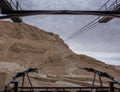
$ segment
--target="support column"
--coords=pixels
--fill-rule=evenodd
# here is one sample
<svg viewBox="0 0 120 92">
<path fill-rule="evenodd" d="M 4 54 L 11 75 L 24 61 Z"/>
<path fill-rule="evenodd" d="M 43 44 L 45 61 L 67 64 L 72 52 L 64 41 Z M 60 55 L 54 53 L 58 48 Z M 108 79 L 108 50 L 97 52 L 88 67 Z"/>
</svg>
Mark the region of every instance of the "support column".
<svg viewBox="0 0 120 92">
<path fill-rule="evenodd" d="M 94 77 L 92 82 L 91 91 L 92 92 L 93 92 L 95 79 L 96 79 L 96 73 L 94 73 Z"/>
<path fill-rule="evenodd" d="M 18 81 L 15 81 L 11 83 L 15 84 L 14 85 L 14 91 L 12 92 L 18 92 Z"/>
<path fill-rule="evenodd" d="M 109 87 L 110 85 L 110 92 L 114 92 L 114 82 L 110 82 Z"/>
</svg>

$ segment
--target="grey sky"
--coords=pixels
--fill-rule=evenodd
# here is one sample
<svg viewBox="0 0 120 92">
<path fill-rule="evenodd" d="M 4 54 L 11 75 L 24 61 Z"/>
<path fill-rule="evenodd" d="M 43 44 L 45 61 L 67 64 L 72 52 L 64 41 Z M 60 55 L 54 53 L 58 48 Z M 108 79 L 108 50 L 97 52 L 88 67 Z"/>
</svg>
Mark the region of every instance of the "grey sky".
<svg viewBox="0 0 120 92">
<path fill-rule="evenodd" d="M 116 18 L 106 24 L 100 24 L 94 28 L 83 34 L 77 34 L 80 36 L 78 36 L 74 39 L 70 41 L 65 41 L 73 51 L 79 54 L 86 54 L 95 58 L 103 61 L 110 64 L 119 64 L 120 66 L 120 40 L 119 42 L 120 36 L 120 19 L 118 19 Z M 25 23 L 31 24 L 39 27 L 40 28 L 50 32 L 52 32 L 60 35 L 60 37 L 64 40 L 72 34 L 77 31 L 91 21 L 97 17 L 95 16 L 83 16 L 74 15 L 76 16 L 70 15 L 72 16 L 64 15 L 36 15 L 38 16 L 24 17 L 23 19 Z M 56 10 L 80 10 L 97 10 L 108 0 L 19 0 L 21 5 L 23 9 L 34 9 L 32 10 L 39 9 L 44 9 L 49 10 L 47 9 Z M 110 3 L 114 1 L 115 0 L 110 0 Z"/>
</svg>

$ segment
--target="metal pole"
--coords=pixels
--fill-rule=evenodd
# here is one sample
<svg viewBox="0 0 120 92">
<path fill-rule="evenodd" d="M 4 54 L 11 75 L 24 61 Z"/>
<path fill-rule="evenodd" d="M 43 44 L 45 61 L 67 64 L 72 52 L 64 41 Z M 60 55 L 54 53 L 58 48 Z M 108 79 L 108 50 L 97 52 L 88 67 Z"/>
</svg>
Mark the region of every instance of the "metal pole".
<svg viewBox="0 0 120 92">
<path fill-rule="evenodd" d="M 94 75 L 92 83 L 91 92 L 93 92 L 94 84 L 96 76 L 96 73 L 94 73 Z"/>
<path fill-rule="evenodd" d="M 99 75 L 100 86 L 103 87 L 102 81 L 100 76 Z"/>
<path fill-rule="evenodd" d="M 107 10 L 107 6 L 110 0 L 108 0 L 104 5 L 105 7 L 106 12 Z"/>
<path fill-rule="evenodd" d="M 117 7 L 118 0 L 116 0 L 116 5 Z"/>
<path fill-rule="evenodd" d="M 10 0 L 10 5 L 12 2 L 12 0 Z"/>
<path fill-rule="evenodd" d="M 32 84 L 29 76 L 27 72 L 27 75 L 31 88 L 33 92 L 34 92 Z"/>
<path fill-rule="evenodd" d="M 101 76 L 99 75 L 100 86 L 102 89 L 103 92 L 103 86 Z"/>
<path fill-rule="evenodd" d="M 105 11 L 109 10 L 108 9 L 108 4 L 106 2 L 105 7 Z"/>
<path fill-rule="evenodd" d="M 114 82 L 110 82 L 109 87 L 110 85 L 110 92 L 114 92 Z"/>
<path fill-rule="evenodd" d="M 7 92 L 7 86 L 5 86 L 5 91 L 3 92 Z"/>
<path fill-rule="evenodd" d="M 18 81 L 15 81 L 14 84 L 14 92 L 18 92 Z"/>
<path fill-rule="evenodd" d="M 24 82 L 25 76 L 23 76 L 22 82 L 21 91 L 23 91 Z"/>
<path fill-rule="evenodd" d="M 16 10 L 18 10 L 19 3 L 18 0 L 16 0 Z"/>
</svg>

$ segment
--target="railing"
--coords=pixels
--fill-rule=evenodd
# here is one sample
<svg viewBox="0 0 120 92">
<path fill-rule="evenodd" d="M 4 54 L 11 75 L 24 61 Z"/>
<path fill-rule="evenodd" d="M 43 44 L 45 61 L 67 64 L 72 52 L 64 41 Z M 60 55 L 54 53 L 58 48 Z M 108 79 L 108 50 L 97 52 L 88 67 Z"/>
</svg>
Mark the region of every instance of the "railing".
<svg viewBox="0 0 120 92">
<path fill-rule="evenodd" d="M 18 92 L 91 92 L 91 88 L 92 87 L 33 87 L 34 88 L 28 87 L 19 87 L 18 90 Z M 95 87 L 93 88 L 92 89 L 94 90 L 92 92 L 110 92 L 109 88 L 110 89 L 109 87 Z M 114 88 L 114 92 L 120 92 L 120 89 L 116 88 Z"/>
</svg>

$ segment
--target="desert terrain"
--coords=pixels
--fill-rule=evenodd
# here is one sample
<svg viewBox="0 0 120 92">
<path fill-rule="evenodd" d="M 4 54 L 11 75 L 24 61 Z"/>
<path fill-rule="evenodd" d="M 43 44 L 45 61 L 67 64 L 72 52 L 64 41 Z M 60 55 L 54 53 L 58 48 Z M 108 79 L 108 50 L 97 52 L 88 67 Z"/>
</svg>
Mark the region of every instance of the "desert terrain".
<svg viewBox="0 0 120 92">
<path fill-rule="evenodd" d="M 91 57 L 84 55 L 79 55 L 75 54 L 72 50 L 70 50 L 68 45 L 64 43 L 64 41 L 57 35 L 53 33 L 44 31 L 44 30 L 37 28 L 37 27 L 22 23 L 14 23 L 6 21 L 0 21 L 0 72 L 1 74 L 5 74 L 5 84 L 12 79 L 13 76 L 17 73 L 25 70 L 29 68 L 41 68 L 38 73 L 30 73 L 30 77 L 34 86 L 43 87 L 50 87 L 54 86 L 61 87 L 65 87 L 65 86 L 69 87 L 90 86 L 93 78 L 93 73 L 89 73 L 85 71 L 78 68 L 78 67 L 82 67 L 93 68 L 103 72 L 105 72 L 114 77 L 116 81 L 117 80 L 120 81 L 120 70 L 117 70 L 114 66 L 108 65 Z M 107 84 L 109 80 L 105 78 L 102 78 L 105 87 L 109 85 Z M 99 87 L 99 81 L 97 77 L 95 85 Z M 19 78 L 19 85 L 21 82 L 21 78 Z M 26 84 L 24 85 L 28 86 L 28 83 L 26 79 Z"/>
</svg>

